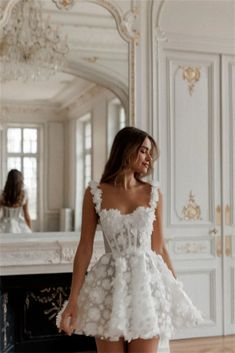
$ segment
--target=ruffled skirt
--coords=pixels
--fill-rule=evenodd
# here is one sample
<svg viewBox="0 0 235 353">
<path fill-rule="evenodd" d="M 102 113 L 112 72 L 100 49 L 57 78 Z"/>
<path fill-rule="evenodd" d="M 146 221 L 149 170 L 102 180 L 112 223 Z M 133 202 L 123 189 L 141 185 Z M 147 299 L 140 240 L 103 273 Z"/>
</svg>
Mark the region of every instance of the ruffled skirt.
<svg viewBox="0 0 235 353">
<path fill-rule="evenodd" d="M 104 254 L 91 269 L 86 276 L 78 297 L 78 319 L 75 333 L 98 337 L 112 341 L 116 341 L 121 337 L 128 341 L 139 338 L 148 339 L 156 336 L 160 336 L 161 340 L 170 339 L 177 328 L 194 326 L 204 321 L 202 316 L 183 289 L 182 283 L 174 278 L 161 256 L 151 250 L 147 252 L 142 251 L 138 252 L 128 253 L 123 256 L 115 256 L 111 253 Z M 57 317 L 57 326 L 59 326 L 61 314 L 66 306 L 66 302 Z"/>
</svg>

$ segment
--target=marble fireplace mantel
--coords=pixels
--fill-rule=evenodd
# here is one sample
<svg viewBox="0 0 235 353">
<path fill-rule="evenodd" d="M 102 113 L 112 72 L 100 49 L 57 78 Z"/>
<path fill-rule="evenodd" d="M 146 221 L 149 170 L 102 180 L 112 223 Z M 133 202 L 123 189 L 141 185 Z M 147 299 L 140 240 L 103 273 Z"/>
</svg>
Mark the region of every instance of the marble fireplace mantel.
<svg viewBox="0 0 235 353">
<path fill-rule="evenodd" d="M 80 236 L 79 232 L 48 232 L 46 233 L 18 234 L 0 234 L 0 275 L 3 276 L 9 275 L 59 273 L 72 272 L 73 261 Z M 104 246 L 101 232 L 97 231 L 95 238 L 93 255 L 89 267 L 104 253 Z"/>
</svg>

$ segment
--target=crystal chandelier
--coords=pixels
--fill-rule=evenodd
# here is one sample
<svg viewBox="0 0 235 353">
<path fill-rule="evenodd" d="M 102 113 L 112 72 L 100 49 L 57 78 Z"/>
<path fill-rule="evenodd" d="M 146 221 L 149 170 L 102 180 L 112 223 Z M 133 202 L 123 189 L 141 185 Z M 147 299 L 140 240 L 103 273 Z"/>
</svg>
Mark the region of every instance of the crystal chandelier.
<svg viewBox="0 0 235 353">
<path fill-rule="evenodd" d="M 53 28 L 48 17 L 46 22 L 42 16 L 42 9 L 41 0 L 19 0 L 12 10 L 8 23 L 1 29 L 0 36 L 0 49 L 1 81 L 18 80 L 26 81 L 30 80 L 47 79 L 57 71 L 61 69 L 64 63 L 66 54 L 70 51 L 67 42 L 67 37 L 61 38 L 57 28 Z"/>
</svg>

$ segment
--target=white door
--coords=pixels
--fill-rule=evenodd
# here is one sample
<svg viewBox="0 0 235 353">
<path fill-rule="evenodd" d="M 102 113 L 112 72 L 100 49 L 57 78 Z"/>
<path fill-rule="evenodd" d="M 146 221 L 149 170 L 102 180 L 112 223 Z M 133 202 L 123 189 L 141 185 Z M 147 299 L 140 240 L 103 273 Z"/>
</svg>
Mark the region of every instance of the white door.
<svg viewBox="0 0 235 353">
<path fill-rule="evenodd" d="M 194 303 L 203 313 L 206 318 L 206 323 L 196 328 L 188 328 L 178 332 L 176 338 L 181 338 L 219 335 L 223 334 L 223 326 L 224 304 L 222 280 L 223 251 L 222 246 L 223 230 L 221 218 L 222 212 L 222 162 L 221 149 L 222 145 L 221 134 L 221 111 L 222 107 L 220 85 L 221 72 L 219 55 L 162 49 L 159 55 L 159 95 L 158 99 L 159 105 L 158 133 L 160 148 L 159 175 L 164 196 L 164 228 L 171 256 L 179 278 L 184 283 L 184 287 Z M 230 303 L 227 312 L 231 310 Z"/>
<path fill-rule="evenodd" d="M 222 85 L 221 89 L 222 93 L 222 130 L 223 142 L 222 146 L 223 164 L 222 173 L 223 182 L 222 186 L 223 198 L 223 268 L 224 272 L 223 281 L 224 313 L 224 334 L 230 334 L 235 333 L 235 56 L 222 56 Z"/>
</svg>

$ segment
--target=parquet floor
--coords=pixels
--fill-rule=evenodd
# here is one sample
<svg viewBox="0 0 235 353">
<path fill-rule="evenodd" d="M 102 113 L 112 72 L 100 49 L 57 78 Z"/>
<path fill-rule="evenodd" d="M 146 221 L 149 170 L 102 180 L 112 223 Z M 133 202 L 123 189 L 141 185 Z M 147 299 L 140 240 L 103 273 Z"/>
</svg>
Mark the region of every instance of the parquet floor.
<svg viewBox="0 0 235 353">
<path fill-rule="evenodd" d="M 235 334 L 230 336 L 209 337 L 203 338 L 199 338 L 179 340 L 171 341 L 170 344 L 170 352 L 173 353 L 235 353 Z"/>
</svg>

